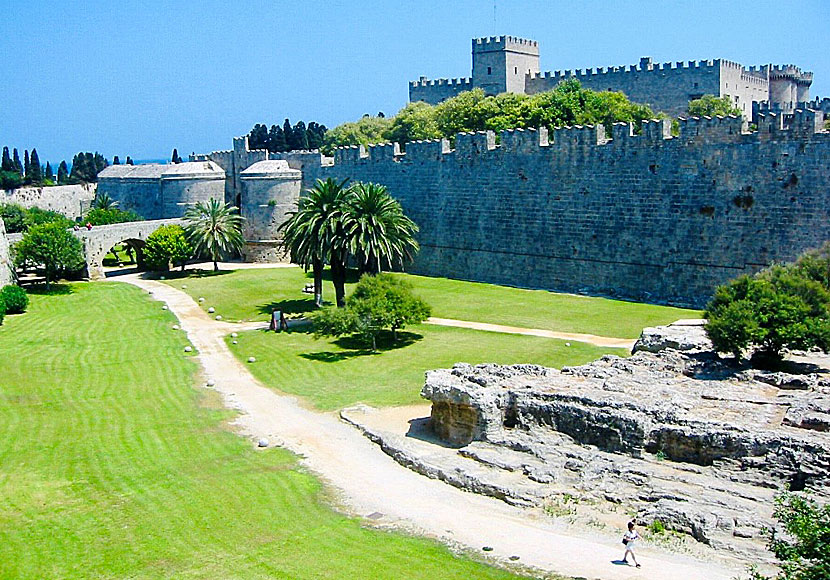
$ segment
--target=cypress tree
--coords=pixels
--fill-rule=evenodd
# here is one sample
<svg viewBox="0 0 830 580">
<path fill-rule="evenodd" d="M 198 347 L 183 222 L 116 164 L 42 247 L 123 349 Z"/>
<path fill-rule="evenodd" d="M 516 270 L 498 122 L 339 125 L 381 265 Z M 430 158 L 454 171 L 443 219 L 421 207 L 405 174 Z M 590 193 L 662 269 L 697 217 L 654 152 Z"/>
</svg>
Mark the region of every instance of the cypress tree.
<svg viewBox="0 0 830 580">
<path fill-rule="evenodd" d="M 309 147 L 306 126 L 303 121 L 298 121 L 292 130 L 292 136 L 294 141 L 292 149 L 297 150 L 307 150 Z"/>
<path fill-rule="evenodd" d="M 69 176 L 68 166 L 63 159 L 59 165 L 57 176 L 57 180 L 60 185 L 66 183 Z"/>
<path fill-rule="evenodd" d="M 115 155 L 113 161 L 113 165 L 120 165 L 120 160 L 118 155 Z"/>
<path fill-rule="evenodd" d="M 8 147 L 4 145 L 2 155 L 2 164 L 0 167 L 3 171 L 7 171 L 11 172 L 15 170 L 13 163 L 10 156 Z"/>
<path fill-rule="evenodd" d="M 177 149 L 178 148 L 174 148 L 172 153 L 172 157 L 171 159 L 172 163 L 177 164 L 182 163 L 182 159 L 179 155 Z"/>
<path fill-rule="evenodd" d="M 284 136 L 286 143 L 286 151 L 289 151 L 293 149 L 293 131 L 292 127 L 288 118 L 286 118 L 283 125 L 283 130 Z"/>
<path fill-rule="evenodd" d="M 22 176 L 24 171 L 19 156 L 18 151 L 15 147 L 13 150 L 13 160 L 14 170 Z"/>
<path fill-rule="evenodd" d="M 47 161 L 45 168 L 44 179 L 45 180 L 52 182 L 54 182 L 54 176 L 52 168 L 49 162 Z"/>
<path fill-rule="evenodd" d="M 23 175 L 28 178 L 30 176 L 31 170 L 30 163 L 30 159 L 28 150 L 24 150 L 24 158 Z"/>
<path fill-rule="evenodd" d="M 274 152 L 283 152 L 287 150 L 287 145 L 283 129 L 279 125 L 273 124 L 269 132 L 269 143 L 271 148 L 270 150 Z"/>
<path fill-rule="evenodd" d="M 29 169 L 27 176 L 32 183 L 38 184 L 42 183 L 43 178 L 42 173 L 42 168 L 40 164 L 39 157 L 35 148 L 33 148 L 31 155 Z"/>
<path fill-rule="evenodd" d="M 130 156 L 127 156 L 126 161 L 126 165 L 134 165 L 134 163 Z"/>
</svg>

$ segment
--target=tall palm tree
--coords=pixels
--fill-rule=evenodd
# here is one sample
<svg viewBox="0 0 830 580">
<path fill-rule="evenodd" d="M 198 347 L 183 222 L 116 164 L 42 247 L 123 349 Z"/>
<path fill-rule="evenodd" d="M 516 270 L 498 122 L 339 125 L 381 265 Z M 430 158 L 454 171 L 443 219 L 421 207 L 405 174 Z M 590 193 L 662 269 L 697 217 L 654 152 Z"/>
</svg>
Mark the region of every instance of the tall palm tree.
<svg viewBox="0 0 830 580">
<path fill-rule="evenodd" d="M 218 271 L 218 261 L 221 257 L 241 250 L 244 243 L 241 229 L 244 218 L 237 213 L 239 209 L 212 198 L 207 203 L 198 202 L 186 211 L 184 218 L 186 222 L 185 230 L 197 254 L 208 255 L 213 260 L 214 271 Z"/>
<path fill-rule="evenodd" d="M 307 270 L 310 266 L 313 270 L 315 302 L 319 307 L 322 303 L 322 280 L 323 268 L 326 260 L 332 262 L 332 278 L 340 278 L 340 268 L 331 261 L 332 249 L 335 245 L 335 238 L 340 230 L 339 224 L 346 195 L 345 185 L 349 179 L 340 182 L 328 177 L 325 181 L 320 180 L 299 199 L 297 211 L 279 227 L 283 234 L 282 244 L 288 250 L 291 260 Z M 338 292 L 338 302 L 343 301 Z"/>
<path fill-rule="evenodd" d="M 118 201 L 115 201 L 108 193 L 104 192 L 97 192 L 92 203 L 92 208 L 95 209 L 107 210 L 112 209 L 118 206 Z"/>
<path fill-rule="evenodd" d="M 343 228 L 348 249 L 351 254 L 357 257 L 360 268 L 363 272 L 377 273 L 383 270 L 385 263 L 390 270 L 397 264 L 402 264 L 406 261 L 410 261 L 419 248 L 415 235 L 419 229 L 417 225 L 403 213 L 400 203 L 389 194 L 386 186 L 373 183 L 357 183 L 350 188 L 350 193 L 343 212 Z"/>
</svg>

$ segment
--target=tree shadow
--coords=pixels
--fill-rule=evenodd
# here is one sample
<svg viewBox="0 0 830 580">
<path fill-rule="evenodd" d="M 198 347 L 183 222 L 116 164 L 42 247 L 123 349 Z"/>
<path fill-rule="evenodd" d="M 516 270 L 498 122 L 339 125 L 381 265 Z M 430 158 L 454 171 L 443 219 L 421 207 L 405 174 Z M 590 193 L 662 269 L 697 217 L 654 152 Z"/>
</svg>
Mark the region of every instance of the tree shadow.
<svg viewBox="0 0 830 580">
<path fill-rule="evenodd" d="M 74 293 L 73 289 L 70 284 L 52 283 L 47 291 L 45 283 L 36 283 L 24 286 L 29 294 L 42 295 L 68 295 Z"/>
<path fill-rule="evenodd" d="M 346 283 L 350 284 L 358 282 L 361 275 L 360 271 L 356 269 L 350 268 L 346 270 Z M 325 268 L 322 275 L 322 279 L 325 281 L 332 282 L 331 272 L 330 268 Z M 306 273 L 306 278 L 307 278 L 313 281 L 313 271 L 309 269 Z"/>
<path fill-rule="evenodd" d="M 274 301 L 267 304 L 262 304 L 256 307 L 259 313 L 269 315 L 276 310 L 282 311 L 285 314 L 306 314 L 317 309 L 313 298 L 305 298 L 303 299 L 295 299 L 278 301 Z"/>
<path fill-rule="evenodd" d="M 378 355 L 388 351 L 404 348 L 422 339 L 423 335 L 412 332 L 399 332 L 397 341 L 392 342 L 392 331 L 383 331 L 377 339 L 377 350 L 373 351 L 365 339 L 357 336 L 342 337 L 332 342 L 343 351 L 323 351 L 299 354 L 308 360 L 331 363 L 358 357 Z"/>
</svg>

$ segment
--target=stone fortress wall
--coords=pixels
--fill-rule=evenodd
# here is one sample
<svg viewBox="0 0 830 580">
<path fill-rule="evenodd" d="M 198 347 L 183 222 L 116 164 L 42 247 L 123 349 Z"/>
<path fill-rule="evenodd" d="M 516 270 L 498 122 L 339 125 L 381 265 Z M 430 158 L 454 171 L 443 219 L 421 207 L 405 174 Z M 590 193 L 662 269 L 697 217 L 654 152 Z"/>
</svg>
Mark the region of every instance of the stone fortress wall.
<svg viewBox="0 0 830 580">
<path fill-rule="evenodd" d="M 35 207 L 60 213 L 71 219 L 79 217 L 89 209 L 96 193 L 96 184 L 79 184 L 77 185 L 69 185 L 42 187 L 23 187 L 12 190 L 1 190 L 0 203 L 11 203 L 20 205 L 26 208 Z"/>
<path fill-rule="evenodd" d="M 782 115 L 770 114 L 759 118 L 759 132 L 744 133 L 745 121 L 739 117 L 681 119 L 679 137 L 671 137 L 668 119 L 644 123 L 642 135 L 635 135 L 630 124 L 617 124 L 609 137 L 601 126 L 565 128 L 554 131 L 519 130 L 503 132 L 498 146 L 493 133 L 459 134 L 453 150 L 445 139 L 408 143 L 404 153 L 397 144 L 337 149 L 333 160 L 313 151 L 275 154 L 302 172 L 304 189 L 327 177 L 384 183 L 420 227 L 421 252 L 408 272 L 534 288 L 603 294 L 648 301 L 703 306 L 716 286 L 742 273 L 752 273 L 778 260 L 790 260 L 830 238 L 830 133 L 822 132 L 822 113 L 798 110 L 790 126 L 784 126 Z"/>
<path fill-rule="evenodd" d="M 10 243 L 6 233 L 4 221 L 0 217 L 0 288 L 10 284 L 14 281 L 10 253 Z"/>
<path fill-rule="evenodd" d="M 460 93 L 478 87 L 493 95 L 505 92 L 531 94 L 551 90 L 565 80 L 575 78 L 586 88 L 599 91 L 609 90 L 622 91 L 633 101 L 650 105 L 653 109 L 677 116 L 685 113 L 689 100 L 708 94 L 727 97 L 748 118 L 753 118 L 754 104 L 765 103 L 768 110 L 790 114 L 798 107 L 806 108 L 813 75 L 793 65 L 766 65 L 748 68 L 738 63 L 722 59 L 655 64 L 650 57 L 643 57 L 637 65 L 593 68 L 550 72 L 539 72 L 539 48 L 535 41 L 508 36 L 472 39 L 472 78 L 428 80 L 425 76 L 409 84 L 410 100 L 436 104 Z"/>
</svg>

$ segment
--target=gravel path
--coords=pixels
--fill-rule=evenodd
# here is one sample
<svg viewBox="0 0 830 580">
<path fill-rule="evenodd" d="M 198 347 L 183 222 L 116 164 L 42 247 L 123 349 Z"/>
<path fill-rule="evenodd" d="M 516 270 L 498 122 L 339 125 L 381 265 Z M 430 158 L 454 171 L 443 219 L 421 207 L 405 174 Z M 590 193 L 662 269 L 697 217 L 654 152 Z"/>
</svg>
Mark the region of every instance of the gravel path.
<svg viewBox="0 0 830 580">
<path fill-rule="evenodd" d="M 186 293 L 159 282 L 141 279 L 138 275 L 123 275 L 116 279 L 150 291 L 156 299 L 165 302 L 175 315 L 197 351 L 206 379 L 213 380 L 226 405 L 242 412 L 235 423 L 243 434 L 256 439 L 263 437 L 300 455 L 303 463 L 337 493 L 337 499 L 350 511 L 381 524 L 394 526 L 479 552 L 483 546 L 493 546 L 491 555 L 505 563 L 510 556 L 519 556 L 519 563 L 560 574 L 609 580 L 642 579 L 727 580 L 737 575 L 742 569 L 713 556 L 703 561 L 686 556 L 661 552 L 644 546 L 638 552 L 641 570 L 613 563 L 623 555 L 619 538 L 601 535 L 577 536 L 557 528 L 556 523 L 538 511 L 512 507 L 499 500 L 464 492 L 438 481 L 421 476 L 399 465 L 352 427 L 339 420 L 335 414 L 315 412 L 302 406 L 295 398 L 281 395 L 261 385 L 226 347 L 222 337 L 239 325 L 213 321 Z"/>
</svg>

